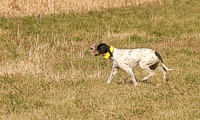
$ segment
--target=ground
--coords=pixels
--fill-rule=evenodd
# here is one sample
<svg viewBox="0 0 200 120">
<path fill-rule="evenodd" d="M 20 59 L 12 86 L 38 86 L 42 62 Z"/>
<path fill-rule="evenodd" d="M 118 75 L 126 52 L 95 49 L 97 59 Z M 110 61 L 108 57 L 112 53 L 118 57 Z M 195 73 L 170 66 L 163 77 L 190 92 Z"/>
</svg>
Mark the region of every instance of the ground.
<svg viewBox="0 0 200 120">
<path fill-rule="evenodd" d="M 125 7 L 108 9 L 104 11 L 92 11 L 82 14 L 60 14 L 48 15 L 37 18 L 33 16 L 17 18 L 10 18 L 0 17 L 0 90 L 0 118 L 4 119 L 105 119 L 149 119 L 154 120 L 167 119 L 189 119 L 193 120 L 200 119 L 200 70 L 200 50 L 199 46 L 200 42 L 200 14 L 199 10 L 200 4 L 198 0 L 174 0 L 167 2 Z M 100 41 L 102 41 L 119 48 L 137 48 L 141 47 L 152 48 L 161 54 L 166 65 L 174 70 L 167 73 L 169 80 L 168 82 L 164 81 L 161 73 L 155 72 L 158 73 L 146 82 L 138 82 L 138 87 L 133 87 L 130 77 L 126 73 L 121 70 L 114 78 L 110 85 L 105 84 L 111 71 L 111 61 L 107 60 L 100 56 L 92 58 L 89 53 L 89 46 Z M 138 67 L 134 71 L 138 81 L 147 74 Z"/>
</svg>

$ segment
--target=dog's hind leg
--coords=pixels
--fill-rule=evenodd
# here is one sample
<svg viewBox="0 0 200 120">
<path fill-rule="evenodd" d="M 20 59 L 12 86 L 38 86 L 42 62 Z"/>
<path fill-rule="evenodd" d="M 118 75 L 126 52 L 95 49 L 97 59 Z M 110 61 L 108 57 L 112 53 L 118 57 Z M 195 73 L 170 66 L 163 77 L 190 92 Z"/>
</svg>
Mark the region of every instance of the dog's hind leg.
<svg viewBox="0 0 200 120">
<path fill-rule="evenodd" d="M 148 66 L 147 68 L 143 68 L 145 71 L 149 73 L 149 75 L 144 77 L 142 80 L 143 81 L 144 81 L 155 75 L 155 74 Z"/>
<path fill-rule="evenodd" d="M 162 67 L 157 67 L 156 70 L 160 71 L 164 74 L 163 75 L 164 80 L 167 80 L 166 74 L 166 70 Z"/>
<path fill-rule="evenodd" d="M 153 67 L 157 67 L 157 63 L 151 66 L 145 65 L 140 65 L 141 68 L 147 72 L 148 72 L 149 75 L 144 77 L 142 80 L 143 81 L 144 81 L 155 75 L 156 74 L 152 71 L 156 69 Z"/>
</svg>

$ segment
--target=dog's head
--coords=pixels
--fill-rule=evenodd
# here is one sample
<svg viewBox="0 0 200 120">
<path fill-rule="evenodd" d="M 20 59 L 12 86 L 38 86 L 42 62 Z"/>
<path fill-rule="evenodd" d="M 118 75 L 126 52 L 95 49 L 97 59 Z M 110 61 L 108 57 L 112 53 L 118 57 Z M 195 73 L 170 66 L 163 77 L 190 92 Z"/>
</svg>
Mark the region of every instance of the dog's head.
<svg viewBox="0 0 200 120">
<path fill-rule="evenodd" d="M 109 53 L 110 47 L 111 46 L 109 46 L 105 43 L 100 43 L 96 45 L 92 45 L 90 48 L 90 53 L 92 57 L 100 55 L 105 55 L 108 51 Z"/>
</svg>

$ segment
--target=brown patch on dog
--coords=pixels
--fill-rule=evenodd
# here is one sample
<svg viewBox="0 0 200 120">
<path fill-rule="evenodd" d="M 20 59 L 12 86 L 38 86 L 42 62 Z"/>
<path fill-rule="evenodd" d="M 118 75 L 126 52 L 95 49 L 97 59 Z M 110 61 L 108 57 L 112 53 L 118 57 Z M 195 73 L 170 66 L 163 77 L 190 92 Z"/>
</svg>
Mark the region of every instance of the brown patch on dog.
<svg viewBox="0 0 200 120">
<path fill-rule="evenodd" d="M 91 51 L 90 50 L 90 54 L 93 56 L 99 55 L 98 49 L 97 51 L 96 49 Z"/>
<path fill-rule="evenodd" d="M 97 49 L 97 47 L 100 43 L 99 42 L 97 46 L 96 44 L 91 46 L 90 47 L 90 53 L 93 57 L 99 55 L 99 53 Z"/>
</svg>

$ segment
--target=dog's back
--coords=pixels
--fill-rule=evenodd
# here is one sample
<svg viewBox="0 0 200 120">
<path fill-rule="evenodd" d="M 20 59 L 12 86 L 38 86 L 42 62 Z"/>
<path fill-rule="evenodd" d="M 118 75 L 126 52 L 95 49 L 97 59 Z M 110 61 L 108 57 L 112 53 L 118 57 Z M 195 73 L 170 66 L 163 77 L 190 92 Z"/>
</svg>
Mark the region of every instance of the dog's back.
<svg viewBox="0 0 200 120">
<path fill-rule="evenodd" d="M 118 49 L 116 48 L 114 49 L 115 53 L 114 51 L 113 56 L 117 58 L 118 59 L 125 60 L 136 61 L 144 58 L 146 59 L 150 57 L 150 58 L 155 57 L 156 57 L 155 52 L 154 50 L 146 48 L 129 49 Z"/>
</svg>

